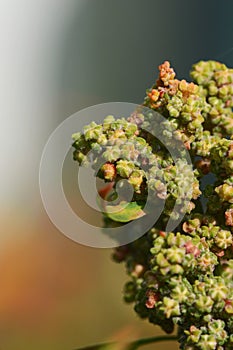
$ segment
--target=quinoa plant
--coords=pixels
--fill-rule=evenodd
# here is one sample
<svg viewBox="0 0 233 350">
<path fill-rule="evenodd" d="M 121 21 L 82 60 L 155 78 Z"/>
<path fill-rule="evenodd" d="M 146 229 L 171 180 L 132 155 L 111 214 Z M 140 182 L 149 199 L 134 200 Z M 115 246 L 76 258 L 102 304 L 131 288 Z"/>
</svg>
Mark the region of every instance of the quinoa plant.
<svg viewBox="0 0 233 350">
<path fill-rule="evenodd" d="M 169 62 L 165 61 L 159 68 L 159 75 L 154 85 L 147 90 L 143 105 L 131 115 L 120 119 L 108 115 L 100 126 L 93 122 L 84 128 L 83 132 L 73 135 L 74 159 L 81 165 L 87 165 L 91 162 L 97 176 L 109 183 L 105 190 L 99 191 L 104 199 L 117 200 L 116 190 L 118 182 L 123 179 L 125 188 L 131 188 L 132 194 L 130 201 L 120 201 L 115 204 L 119 211 L 109 211 L 102 205 L 105 225 L 115 227 L 136 220 L 140 230 L 140 220 L 149 214 L 143 209 L 148 198 L 152 208 L 156 208 L 157 203 L 164 202 L 163 212 L 150 230 L 137 239 L 126 245 L 120 245 L 114 250 L 113 259 L 117 262 L 124 262 L 129 279 L 124 288 L 124 301 L 133 304 L 135 312 L 142 318 L 160 327 L 167 333 L 172 333 L 175 327 L 180 348 L 184 350 L 233 350 L 233 111 L 233 70 L 216 61 L 201 61 L 193 65 L 190 75 L 193 81 L 179 80 Z M 172 147 L 174 139 L 180 141 L 193 162 L 191 168 L 182 155 L 175 161 L 165 145 L 148 131 L 157 127 L 155 114 L 150 111 L 161 114 L 167 124 L 164 132 Z M 180 218 L 180 222 L 172 231 L 167 229 L 169 220 L 176 220 Z M 135 349 L 144 343 L 139 341 L 130 348 Z"/>
</svg>

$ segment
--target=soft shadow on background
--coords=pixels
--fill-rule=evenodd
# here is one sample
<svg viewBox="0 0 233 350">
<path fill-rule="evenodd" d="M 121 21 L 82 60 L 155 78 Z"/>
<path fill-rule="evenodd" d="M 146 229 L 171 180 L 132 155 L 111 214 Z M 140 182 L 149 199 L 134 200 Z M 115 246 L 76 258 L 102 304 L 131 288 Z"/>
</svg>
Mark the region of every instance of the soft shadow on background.
<svg viewBox="0 0 233 350">
<path fill-rule="evenodd" d="M 138 319 L 130 306 L 123 304 L 121 293 L 126 278 L 123 267 L 113 263 L 110 258 L 111 250 L 89 248 L 70 241 L 53 226 L 46 214 L 41 202 L 38 181 L 38 172 L 41 153 L 50 133 L 68 116 L 85 107 L 104 102 L 119 101 L 141 103 L 146 89 L 155 81 L 157 73 L 157 66 L 165 60 L 170 60 L 180 78 L 187 78 L 192 64 L 201 59 L 217 59 L 233 67 L 233 23 L 232 18 L 233 4 L 229 1 L 207 1 L 117 0 L 54 0 L 35 2 L 20 0 L 13 3 L 3 0 L 0 5 L 1 75 L 1 176 L 0 189 L 1 197 L 0 314 L 0 349 L 8 350 L 23 349 L 67 350 L 94 343 L 115 339 L 134 339 L 140 336 L 160 334 L 159 328 Z M 64 172 L 64 187 L 79 211 L 80 205 L 72 194 L 75 185 L 74 168 L 70 160 Z M 164 343 L 158 346 L 159 349 L 178 349 L 177 345 Z M 85 208 L 86 215 L 90 212 Z"/>
</svg>

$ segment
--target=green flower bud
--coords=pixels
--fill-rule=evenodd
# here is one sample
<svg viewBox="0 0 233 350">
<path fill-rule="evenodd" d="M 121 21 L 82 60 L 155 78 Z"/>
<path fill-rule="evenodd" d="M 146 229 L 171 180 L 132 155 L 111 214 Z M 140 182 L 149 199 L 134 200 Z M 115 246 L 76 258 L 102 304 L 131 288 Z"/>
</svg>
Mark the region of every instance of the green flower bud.
<svg viewBox="0 0 233 350">
<path fill-rule="evenodd" d="M 206 251 L 207 252 L 205 252 L 199 256 L 197 260 L 198 264 L 198 268 L 202 271 L 208 271 L 212 272 L 217 264 L 218 263 L 216 255 L 214 253 Z"/>
<path fill-rule="evenodd" d="M 197 298 L 195 302 L 195 306 L 200 313 L 210 313 L 212 309 L 214 303 L 210 296 L 202 295 L 197 295 Z"/>
<path fill-rule="evenodd" d="M 157 264 L 161 267 L 168 267 L 169 265 L 169 263 L 162 253 L 159 253 L 156 258 L 156 260 Z"/>
<path fill-rule="evenodd" d="M 84 136 L 86 141 L 93 140 L 97 140 L 102 133 L 102 126 L 100 125 L 98 125 L 94 122 L 91 123 L 91 124 L 85 127 L 84 128 Z"/>
<path fill-rule="evenodd" d="M 171 296 L 172 298 L 176 300 L 180 303 L 186 302 L 189 297 L 190 297 L 188 288 L 184 285 L 176 285 L 176 287 L 172 289 Z"/>
<path fill-rule="evenodd" d="M 232 234 L 230 231 L 226 230 L 220 230 L 215 237 L 214 241 L 216 245 L 220 248 L 225 249 L 233 243 Z"/>
<path fill-rule="evenodd" d="M 200 350 L 212 350 L 216 349 L 217 343 L 217 342 L 214 335 L 202 334 L 204 335 L 201 335 L 198 346 Z"/>
<path fill-rule="evenodd" d="M 227 341 L 228 337 L 228 335 L 224 328 L 225 328 L 225 322 L 219 319 L 217 320 L 212 319 L 208 324 L 208 329 L 210 333 L 214 335 L 216 340 L 217 340 L 219 345 L 223 345 Z"/>
<path fill-rule="evenodd" d="M 137 129 L 137 125 L 130 123 L 128 123 L 125 128 L 125 133 L 128 138 L 132 136 L 136 133 Z"/>
<path fill-rule="evenodd" d="M 128 180 L 128 181 L 133 187 L 135 192 L 140 193 L 140 189 L 143 182 L 143 177 L 144 179 L 145 175 L 144 171 L 140 170 L 134 170 L 131 174 Z"/>
<path fill-rule="evenodd" d="M 208 85 L 209 94 L 210 96 L 214 96 L 217 95 L 218 91 L 218 89 L 216 85 L 215 81 L 210 81 Z"/>
<path fill-rule="evenodd" d="M 105 118 L 103 122 L 103 130 L 107 131 L 108 130 L 111 128 L 112 123 L 116 122 L 115 121 L 115 120 L 114 116 L 110 115 L 106 117 Z"/>
<path fill-rule="evenodd" d="M 107 146 L 107 148 L 105 152 L 103 154 L 103 158 L 108 162 L 112 163 L 116 161 L 117 161 L 121 154 L 121 152 L 119 148 L 115 146 L 113 147 Z"/>
<path fill-rule="evenodd" d="M 79 164 L 83 166 L 87 166 L 89 163 L 87 156 L 83 154 L 84 153 L 78 151 L 74 151 L 73 155 L 73 159 L 77 161 L 78 161 Z"/>
<path fill-rule="evenodd" d="M 218 301 L 226 299 L 228 295 L 229 290 L 225 284 L 223 279 L 219 281 L 215 279 L 213 282 L 212 286 L 209 289 L 209 294 L 211 298 L 215 301 Z"/>
<path fill-rule="evenodd" d="M 220 199 L 222 202 L 226 202 L 233 203 L 233 186 L 227 185 L 229 184 L 224 183 L 224 184 L 219 186 L 215 188 L 215 192 L 217 193 L 220 198 Z"/>
<path fill-rule="evenodd" d="M 174 264 L 176 265 L 170 265 L 170 269 L 169 269 L 171 274 L 180 275 L 182 275 L 184 272 L 184 270 L 182 266 L 178 264 Z M 168 273 L 169 272 L 165 269 L 164 268 L 164 273 Z"/>
<path fill-rule="evenodd" d="M 163 300 L 163 304 L 160 308 L 161 311 L 163 311 L 167 319 L 173 316 L 177 316 L 180 315 L 179 303 L 175 300 L 167 297 L 164 297 Z"/>
<path fill-rule="evenodd" d="M 223 262 L 225 263 L 221 265 L 221 275 L 228 285 L 229 281 L 231 283 L 233 283 L 233 259 L 228 259 L 230 260 Z"/>
<path fill-rule="evenodd" d="M 189 342 L 194 343 L 198 343 L 201 335 L 202 333 L 200 329 L 199 329 L 194 325 L 192 325 L 189 330 L 185 330 L 184 333 L 188 335 L 187 340 Z"/>
<path fill-rule="evenodd" d="M 181 263 L 185 255 L 185 249 L 183 248 L 179 248 L 175 246 L 172 247 L 166 250 L 166 256 L 167 260 L 171 263 Z"/>
<path fill-rule="evenodd" d="M 119 160 L 116 165 L 116 169 L 118 174 L 119 175 L 123 178 L 129 178 L 129 177 L 133 171 L 135 167 L 134 163 L 131 162 L 126 160 Z"/>
<path fill-rule="evenodd" d="M 137 289 L 135 283 L 130 281 L 131 282 L 127 282 L 124 287 L 124 300 L 128 303 L 130 303 L 134 301 L 135 300 L 136 292 L 137 294 Z"/>
<path fill-rule="evenodd" d="M 101 145 L 102 146 L 103 144 L 103 146 L 107 145 L 108 140 L 107 139 L 106 135 L 102 134 L 98 137 L 97 142 L 97 143 Z"/>
</svg>

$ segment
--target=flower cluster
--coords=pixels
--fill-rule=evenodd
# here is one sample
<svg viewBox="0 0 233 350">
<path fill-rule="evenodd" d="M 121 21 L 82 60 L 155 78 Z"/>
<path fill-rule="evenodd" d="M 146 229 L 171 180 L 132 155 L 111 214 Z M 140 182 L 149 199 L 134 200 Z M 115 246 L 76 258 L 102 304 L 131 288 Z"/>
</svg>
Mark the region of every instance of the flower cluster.
<svg viewBox="0 0 233 350">
<path fill-rule="evenodd" d="M 159 76 L 154 85 L 147 91 L 143 105 L 147 111 L 138 110 L 126 119 L 116 119 L 108 116 L 101 125 L 92 123 L 85 128 L 83 133 L 74 134 L 74 159 L 82 165 L 92 164 L 97 176 L 112 184 L 113 196 L 118 182 L 123 179 L 133 188 L 133 195 L 129 202 L 140 204 L 140 211 L 148 198 L 152 201 L 164 201 L 164 210 L 159 219 L 149 231 L 138 240 L 115 249 L 113 257 L 116 262 L 125 262 L 127 272 L 130 278 L 124 288 L 124 301 L 134 303 L 134 309 L 141 318 L 146 318 L 153 324 L 160 325 L 165 332 L 171 333 L 177 326 L 180 346 L 184 350 L 233 350 L 233 111 L 233 70 L 218 62 L 210 61 L 194 64 L 191 72 L 192 82 L 176 79 L 176 74 L 167 61 L 159 66 Z M 180 140 L 193 161 L 193 165 L 188 164 L 182 152 L 175 161 L 165 146 L 152 134 L 159 126 L 153 111 L 161 114 L 164 118 L 161 132 L 166 138 L 167 145 L 175 148 L 174 140 Z M 140 223 L 140 215 L 132 217 L 126 210 L 123 221 L 113 215 L 109 216 L 105 222 L 126 222 L 136 219 Z M 182 214 L 183 220 L 173 232 L 166 231 L 166 224 L 171 215 L 175 221 Z"/>
<path fill-rule="evenodd" d="M 183 223 L 182 232 L 172 232 L 168 233 L 154 228 L 138 242 L 132 243 L 125 252 L 124 259 L 126 263 L 128 273 L 131 277 L 131 281 L 126 284 L 124 293 L 126 302 L 135 302 L 135 311 L 143 318 L 147 318 L 151 322 L 160 326 L 168 333 L 173 331 L 174 325 L 178 324 L 181 345 L 181 349 L 229 349 L 233 346 L 232 328 L 233 316 L 233 270 L 232 231 L 217 226 L 213 218 L 198 214 L 191 219 Z M 120 253 L 123 248 L 116 248 L 114 258 L 117 262 L 122 260 Z M 144 260 L 136 253 L 140 246 L 143 252 Z M 215 334 L 218 327 L 219 331 Z"/>
<path fill-rule="evenodd" d="M 118 196 L 118 200 L 119 204 L 127 199 L 129 185 L 133 188 L 133 195 L 131 199 L 131 203 L 139 203 L 143 208 L 143 203 L 151 201 L 155 205 L 164 202 L 164 223 L 172 215 L 173 219 L 176 219 L 185 212 L 190 212 L 195 206 L 194 202 L 190 202 L 191 199 L 196 200 L 200 194 L 199 183 L 193 173 L 193 169 L 181 155 L 175 161 L 163 145 L 158 145 L 155 137 L 131 120 L 136 116 L 131 116 L 128 121 L 124 118 L 116 120 L 113 116 L 108 116 L 104 119 L 103 124 L 99 125 L 93 122 L 85 127 L 83 133 L 79 133 L 73 134 L 73 146 L 75 150 L 73 154 L 74 160 L 78 161 L 80 165 L 85 166 L 91 165 L 96 172 L 96 176 L 108 182 L 113 183 L 113 190 L 117 196 L 117 185 L 122 179 L 127 181 L 121 184 L 121 196 Z M 147 112 L 136 115 L 145 123 L 151 118 L 150 113 Z M 175 211 L 173 210 L 174 204 L 178 201 L 178 205 Z M 132 220 L 130 217 L 123 220 L 124 222 Z M 168 132 L 168 128 L 164 125 L 164 130 Z M 114 192 L 110 194 L 114 198 Z"/>
<path fill-rule="evenodd" d="M 197 64 L 193 65 L 193 69 L 191 73 L 191 77 L 202 87 L 201 92 L 206 98 L 210 107 L 208 112 L 208 116 L 206 120 L 206 127 L 216 133 L 227 135 L 231 135 L 233 131 L 233 115 L 232 111 L 233 103 L 233 69 L 227 68 L 224 64 L 214 61 L 208 61 L 206 62 L 202 61 Z"/>
<path fill-rule="evenodd" d="M 159 78 L 156 83 L 148 90 L 145 98 L 144 105 L 156 110 L 166 117 L 175 125 L 177 130 L 176 133 L 189 149 L 191 143 L 203 130 L 203 124 L 210 107 L 200 87 L 192 82 L 190 83 L 184 80 L 175 79 L 175 72 L 170 66 L 169 62 L 165 61 L 159 68 L 160 73 Z"/>
</svg>

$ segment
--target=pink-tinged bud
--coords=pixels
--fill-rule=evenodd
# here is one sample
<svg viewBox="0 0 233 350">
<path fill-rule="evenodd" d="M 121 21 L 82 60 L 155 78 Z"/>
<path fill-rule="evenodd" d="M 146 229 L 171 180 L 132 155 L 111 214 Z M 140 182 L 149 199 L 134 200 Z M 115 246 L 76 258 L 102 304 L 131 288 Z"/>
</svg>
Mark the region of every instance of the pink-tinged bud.
<svg viewBox="0 0 233 350">
<path fill-rule="evenodd" d="M 225 213 L 225 222 L 227 226 L 233 226 L 233 209 L 228 209 Z"/>
<path fill-rule="evenodd" d="M 225 311 L 230 314 L 233 314 L 233 301 L 230 299 L 226 299 L 225 302 Z"/>
<path fill-rule="evenodd" d="M 144 270 L 144 266 L 140 264 L 136 264 L 132 273 L 131 272 L 132 276 L 139 278 L 137 277 L 139 277 L 143 274 Z"/>
<path fill-rule="evenodd" d="M 165 231 L 159 231 L 159 235 L 164 238 L 167 236 L 165 235 L 167 235 Z"/>
<path fill-rule="evenodd" d="M 190 150 L 191 148 L 191 144 L 190 140 L 186 140 L 188 141 L 184 142 L 184 145 L 187 150 Z"/>
<path fill-rule="evenodd" d="M 193 254 L 195 258 L 196 257 L 200 256 L 200 250 L 190 241 L 189 241 L 185 243 L 186 254 Z"/>
<path fill-rule="evenodd" d="M 214 253 L 219 257 L 223 257 L 225 253 L 224 250 L 219 251 Z"/>
<path fill-rule="evenodd" d="M 156 303 L 159 299 L 159 296 L 157 292 L 156 294 L 156 292 L 152 290 L 148 290 L 146 293 L 147 299 L 146 304 L 145 304 L 147 308 L 150 308 L 148 309 L 154 308 L 154 307 Z"/>
<path fill-rule="evenodd" d="M 116 166 L 113 164 L 109 162 L 105 163 L 102 167 L 101 170 L 103 174 L 104 178 L 105 179 L 109 181 L 113 181 L 116 176 Z"/>
</svg>

